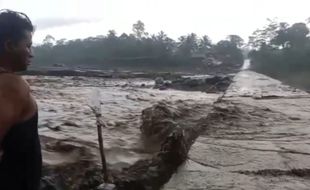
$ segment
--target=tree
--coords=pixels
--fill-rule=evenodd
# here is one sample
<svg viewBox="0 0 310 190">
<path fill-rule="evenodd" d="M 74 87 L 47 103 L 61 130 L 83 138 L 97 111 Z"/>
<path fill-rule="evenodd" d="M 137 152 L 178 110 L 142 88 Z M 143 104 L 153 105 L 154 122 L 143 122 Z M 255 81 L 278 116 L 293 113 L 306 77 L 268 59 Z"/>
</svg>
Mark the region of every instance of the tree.
<svg viewBox="0 0 310 190">
<path fill-rule="evenodd" d="M 44 44 L 50 46 L 52 46 L 55 42 L 55 38 L 53 36 L 49 35 L 48 35 L 44 38 L 43 43 Z"/>
<path fill-rule="evenodd" d="M 287 34 L 289 43 L 294 47 L 304 46 L 306 41 L 307 41 L 307 35 L 309 34 L 309 30 L 305 23 L 296 23 L 291 26 L 291 27 L 287 29 Z"/>
<path fill-rule="evenodd" d="M 263 45 L 269 44 L 271 40 L 275 38 L 277 35 L 277 31 L 279 27 L 279 23 L 274 19 L 267 19 L 268 23 L 269 22 L 263 29 L 259 29 L 253 32 L 253 34 L 249 37 L 249 41 L 248 46 L 254 49 L 258 49 Z"/>
<path fill-rule="evenodd" d="M 219 41 L 214 47 L 214 54 L 216 55 L 217 59 L 221 61 L 224 64 L 239 67 L 243 64 L 243 56 L 242 52 L 236 45 L 236 44 L 230 41 L 226 40 L 221 40 L 223 41 Z"/>
<path fill-rule="evenodd" d="M 205 54 L 209 51 L 212 46 L 212 43 L 209 37 L 205 35 L 199 40 L 198 45 L 199 54 L 200 53 Z"/>
<path fill-rule="evenodd" d="M 56 45 L 59 46 L 64 45 L 66 41 L 66 39 L 64 38 L 61 39 L 56 41 Z"/>
<path fill-rule="evenodd" d="M 149 34 L 145 32 L 145 26 L 143 22 L 139 20 L 139 21 L 136 22 L 138 23 L 133 24 L 133 29 L 132 29 L 134 33 L 134 34 L 137 38 L 141 40 L 143 36 L 144 37 L 148 35 Z"/>
<path fill-rule="evenodd" d="M 227 37 L 227 41 L 228 40 L 234 44 L 238 47 L 240 48 L 241 47 L 244 45 L 244 41 L 240 36 L 236 35 L 230 35 Z"/>
<path fill-rule="evenodd" d="M 116 35 L 116 31 L 114 30 L 109 30 L 108 33 L 107 37 L 110 38 L 116 38 L 117 36 Z"/>
<path fill-rule="evenodd" d="M 286 43 L 288 42 L 288 30 L 289 24 L 285 22 L 281 22 L 280 24 L 279 22 L 279 26 L 277 32 L 276 30 L 276 35 L 270 42 L 271 44 L 276 46 L 280 46 L 280 48 L 285 48 L 290 44 Z"/>
<path fill-rule="evenodd" d="M 183 57 L 191 57 L 193 53 L 197 52 L 198 48 L 198 39 L 196 34 L 192 33 L 186 36 L 181 36 L 179 39 L 179 45 L 177 50 L 177 54 Z"/>
<path fill-rule="evenodd" d="M 160 56 L 171 56 L 175 47 L 175 41 L 170 38 L 162 31 L 161 30 L 158 34 L 153 36 L 154 43 L 157 49 Z"/>
</svg>

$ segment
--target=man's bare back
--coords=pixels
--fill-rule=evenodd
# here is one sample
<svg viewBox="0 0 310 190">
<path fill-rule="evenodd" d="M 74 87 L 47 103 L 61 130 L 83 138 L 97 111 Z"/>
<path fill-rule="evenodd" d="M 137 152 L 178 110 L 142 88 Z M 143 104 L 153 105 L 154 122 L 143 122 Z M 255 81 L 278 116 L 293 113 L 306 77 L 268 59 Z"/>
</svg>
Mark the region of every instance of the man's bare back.
<svg viewBox="0 0 310 190">
<path fill-rule="evenodd" d="M 38 114 L 36 102 L 31 95 L 28 83 L 15 73 L 21 71 L 25 71 L 29 65 L 33 56 L 31 48 L 32 44 L 32 36 L 34 28 L 30 20 L 25 14 L 8 10 L 1 10 L 0 13 L 0 106 L 0 149 L 1 153 L 0 164 L 0 190 L 38 190 L 40 185 L 42 161 L 40 142 L 38 132 Z"/>
<path fill-rule="evenodd" d="M 7 73 L 0 73 L 0 132 L 0 145 L 5 135 L 10 128 L 12 126 L 25 121 L 32 117 L 37 111 L 37 107 L 35 101 L 31 95 L 29 87 L 26 81 L 19 76 L 15 74 Z"/>
</svg>

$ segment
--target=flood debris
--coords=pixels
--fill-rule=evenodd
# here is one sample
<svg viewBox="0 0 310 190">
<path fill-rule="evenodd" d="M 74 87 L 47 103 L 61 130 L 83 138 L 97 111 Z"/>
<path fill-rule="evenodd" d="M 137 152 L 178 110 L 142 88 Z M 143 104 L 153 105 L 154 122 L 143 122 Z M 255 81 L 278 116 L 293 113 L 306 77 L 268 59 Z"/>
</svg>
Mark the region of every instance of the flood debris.
<svg viewBox="0 0 310 190">
<path fill-rule="evenodd" d="M 124 169 L 120 172 L 112 172 L 113 178 L 113 183 L 115 186 L 115 190 L 158 190 L 169 181 L 171 177 L 177 170 L 187 159 L 190 148 L 199 134 L 198 132 L 200 128 L 199 126 L 187 126 L 177 124 L 182 121 L 180 118 L 185 118 L 190 117 L 187 110 L 183 107 L 174 107 L 163 101 L 158 103 L 151 107 L 144 110 L 143 109 L 141 130 L 143 135 L 147 136 L 147 138 L 156 138 L 162 144 L 159 152 L 155 154 L 152 158 L 138 161 L 130 167 Z M 105 185 L 99 190 L 107 190 Z"/>
<path fill-rule="evenodd" d="M 168 182 L 172 175 L 176 172 L 178 167 L 186 161 L 188 152 L 191 144 L 187 142 L 184 133 L 183 129 L 178 129 L 171 133 L 166 139 L 162 145 L 160 152 L 151 159 L 138 161 L 133 165 L 125 169 L 114 178 L 114 183 L 116 187 L 115 190 L 157 190 L 161 188 L 164 184 Z"/>
<path fill-rule="evenodd" d="M 155 79 L 155 88 L 162 90 L 168 89 L 168 88 L 172 89 L 190 91 L 200 91 L 209 93 L 213 93 L 224 92 L 232 82 L 233 75 L 221 76 L 222 75 L 211 76 L 207 75 L 205 76 L 198 77 L 184 76 L 174 80 L 169 81 L 165 81 L 161 78 L 159 77 Z"/>
<path fill-rule="evenodd" d="M 142 124 L 140 127 L 141 132 L 144 136 L 153 140 L 161 141 L 163 140 L 170 135 L 173 130 L 177 128 L 178 124 L 175 119 L 182 117 L 180 116 L 184 115 L 181 110 L 167 104 L 167 103 L 163 102 L 159 102 L 153 106 L 146 109 L 142 111 L 142 117 L 141 115 Z"/>
<path fill-rule="evenodd" d="M 48 137 L 41 137 L 43 147 L 43 154 L 47 155 L 45 158 L 43 165 L 41 189 L 40 190 L 87 190 L 94 189 L 98 186 L 103 182 L 103 176 L 99 166 L 95 162 L 96 156 L 92 152 L 92 148 L 76 143 L 68 141 L 63 141 L 52 139 Z"/>
</svg>

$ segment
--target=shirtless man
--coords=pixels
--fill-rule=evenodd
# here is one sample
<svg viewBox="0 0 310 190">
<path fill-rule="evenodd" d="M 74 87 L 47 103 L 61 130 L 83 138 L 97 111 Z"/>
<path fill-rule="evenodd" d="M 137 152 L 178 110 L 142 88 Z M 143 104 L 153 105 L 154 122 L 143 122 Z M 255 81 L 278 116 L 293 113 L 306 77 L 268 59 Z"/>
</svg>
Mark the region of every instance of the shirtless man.
<svg viewBox="0 0 310 190">
<path fill-rule="evenodd" d="M 0 10 L 0 149 L 1 153 L 0 162 L 0 190 L 38 190 L 40 181 L 42 160 L 41 155 L 40 141 L 39 141 L 37 125 L 38 117 L 37 106 L 35 101 L 31 95 L 28 84 L 19 76 L 14 72 L 24 71 L 27 69 L 33 56 L 31 49 L 32 43 L 32 36 L 34 28 L 30 20 L 25 14 L 16 12 L 9 10 Z"/>
</svg>

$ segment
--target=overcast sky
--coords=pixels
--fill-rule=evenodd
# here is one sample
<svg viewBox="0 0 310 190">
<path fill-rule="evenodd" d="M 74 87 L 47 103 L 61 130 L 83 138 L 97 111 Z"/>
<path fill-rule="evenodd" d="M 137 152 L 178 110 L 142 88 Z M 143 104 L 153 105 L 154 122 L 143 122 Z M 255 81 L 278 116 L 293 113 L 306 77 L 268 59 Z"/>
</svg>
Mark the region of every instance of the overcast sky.
<svg viewBox="0 0 310 190">
<path fill-rule="evenodd" d="M 215 42 L 226 37 L 228 34 L 238 34 L 245 39 L 256 29 L 265 25 L 267 18 L 272 18 L 277 17 L 279 21 L 296 22 L 304 22 L 310 15 L 310 0 L 0 0 L 0 7 L 12 9 L 26 13 L 37 27 L 34 39 L 34 43 L 40 43 L 47 34 L 50 34 L 57 39 L 65 38 L 72 39 L 106 34 L 108 30 L 113 29 L 119 34 L 126 32 L 131 32 L 132 24 L 141 19 L 145 24 L 147 32 L 152 34 L 163 30 L 172 38 L 177 39 L 179 36 L 193 32 L 202 35 L 206 34 Z"/>
</svg>

